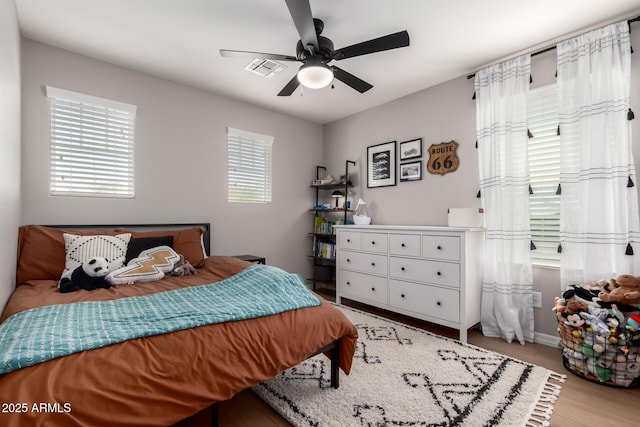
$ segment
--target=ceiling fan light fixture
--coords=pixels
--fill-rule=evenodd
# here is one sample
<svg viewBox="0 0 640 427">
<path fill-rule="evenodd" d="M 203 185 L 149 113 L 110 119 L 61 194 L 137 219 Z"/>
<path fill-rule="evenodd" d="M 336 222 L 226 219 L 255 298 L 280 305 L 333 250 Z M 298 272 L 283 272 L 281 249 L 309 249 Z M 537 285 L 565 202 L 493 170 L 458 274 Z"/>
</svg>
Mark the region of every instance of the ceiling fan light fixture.
<svg viewBox="0 0 640 427">
<path fill-rule="evenodd" d="M 321 61 L 317 60 L 310 60 L 301 66 L 297 74 L 297 76 L 299 83 L 308 88 L 313 89 L 318 89 L 326 87 L 332 82 L 334 77 L 332 69 L 327 65 Z"/>
</svg>

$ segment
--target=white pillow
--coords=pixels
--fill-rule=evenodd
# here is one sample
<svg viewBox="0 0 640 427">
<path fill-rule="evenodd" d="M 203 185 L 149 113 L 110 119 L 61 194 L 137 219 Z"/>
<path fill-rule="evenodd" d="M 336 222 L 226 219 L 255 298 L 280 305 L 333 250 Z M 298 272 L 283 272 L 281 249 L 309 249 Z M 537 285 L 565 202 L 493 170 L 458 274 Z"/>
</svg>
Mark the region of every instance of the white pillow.
<svg viewBox="0 0 640 427">
<path fill-rule="evenodd" d="M 165 273 L 171 272 L 176 264 L 180 261 L 181 257 L 170 246 L 160 246 L 142 251 L 138 257 L 130 260 L 127 265 L 119 269 L 110 271 L 106 278 L 108 282 L 115 285 L 126 284 L 131 284 L 135 282 L 143 282 L 161 280 L 165 275 Z"/>
<path fill-rule="evenodd" d="M 127 251 L 128 244 L 131 238 L 131 233 L 118 234 L 113 236 L 107 235 L 86 235 L 86 236 L 63 233 L 65 244 L 66 258 L 65 269 L 62 274 L 62 278 L 69 277 L 76 268 L 94 257 L 101 257 L 106 258 L 109 264 L 109 271 L 117 269 L 123 266 Z"/>
</svg>

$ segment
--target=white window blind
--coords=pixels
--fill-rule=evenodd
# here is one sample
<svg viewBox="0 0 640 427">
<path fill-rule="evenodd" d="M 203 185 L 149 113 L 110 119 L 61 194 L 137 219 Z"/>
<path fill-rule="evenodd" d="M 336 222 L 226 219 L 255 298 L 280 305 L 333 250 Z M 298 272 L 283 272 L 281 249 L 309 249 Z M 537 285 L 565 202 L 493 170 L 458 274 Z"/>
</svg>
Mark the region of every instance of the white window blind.
<svg viewBox="0 0 640 427">
<path fill-rule="evenodd" d="M 270 203 L 272 196 L 272 146 L 274 141 L 274 137 L 252 133 L 228 127 L 228 201 L 235 203 Z"/>
<path fill-rule="evenodd" d="M 46 91 L 50 101 L 51 129 L 51 174 L 50 191 L 52 195 L 130 198 L 134 197 L 134 141 L 136 106 L 47 86 Z"/>
<path fill-rule="evenodd" d="M 560 210 L 560 195 L 556 194 L 559 182 L 560 170 L 560 138 L 557 133 L 558 127 L 558 111 L 557 86 L 553 84 L 541 88 L 530 90 L 528 108 L 528 127 L 533 136 L 529 141 L 528 152 L 529 158 L 530 182 L 533 192 L 530 196 L 530 220 L 532 239 L 537 249 L 531 251 L 532 263 L 537 265 L 560 266 L 560 254 L 556 251 L 559 244 Z"/>
</svg>

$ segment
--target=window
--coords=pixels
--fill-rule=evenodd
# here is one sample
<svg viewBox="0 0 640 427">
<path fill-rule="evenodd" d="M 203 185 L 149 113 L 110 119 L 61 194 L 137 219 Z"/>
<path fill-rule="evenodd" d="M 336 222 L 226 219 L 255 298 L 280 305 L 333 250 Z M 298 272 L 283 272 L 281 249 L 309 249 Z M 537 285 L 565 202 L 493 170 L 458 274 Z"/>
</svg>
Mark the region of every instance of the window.
<svg viewBox="0 0 640 427">
<path fill-rule="evenodd" d="M 272 196 L 272 146 L 274 141 L 273 137 L 244 131 L 228 127 L 228 201 L 235 203 L 270 203 Z"/>
<path fill-rule="evenodd" d="M 50 101 L 51 129 L 51 172 L 50 191 L 51 195 L 130 198 L 134 198 L 134 163 L 133 156 L 136 106 L 46 86 L 46 91 Z"/>
<path fill-rule="evenodd" d="M 556 251 L 559 244 L 560 214 L 560 195 L 555 194 L 559 185 L 560 167 L 560 138 L 558 134 L 558 111 L 557 86 L 553 84 L 540 88 L 531 90 L 529 95 L 528 110 L 528 127 L 533 136 L 529 141 L 528 156 L 529 154 L 530 182 L 533 192 L 530 196 L 530 222 L 532 239 L 537 249 L 531 252 L 532 263 L 537 265 L 560 266 L 560 254 Z"/>
</svg>

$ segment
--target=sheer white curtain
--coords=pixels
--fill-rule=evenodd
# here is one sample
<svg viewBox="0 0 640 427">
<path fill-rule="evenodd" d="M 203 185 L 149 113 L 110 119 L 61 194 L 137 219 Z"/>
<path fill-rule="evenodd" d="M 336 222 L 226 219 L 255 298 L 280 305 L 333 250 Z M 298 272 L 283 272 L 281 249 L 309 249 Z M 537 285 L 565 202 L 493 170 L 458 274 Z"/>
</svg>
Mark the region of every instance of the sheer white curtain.
<svg viewBox="0 0 640 427">
<path fill-rule="evenodd" d="M 558 69 L 559 112 L 561 139 L 561 219 L 560 223 L 561 277 L 562 288 L 591 280 L 608 279 L 621 274 L 640 274 L 640 250 L 638 208 L 635 168 L 631 146 L 631 129 L 628 118 L 630 90 L 630 58 L 631 52 L 628 23 L 624 21 L 587 33 L 557 45 Z"/>
<path fill-rule="evenodd" d="M 476 73 L 475 82 L 477 112 L 476 117 L 481 198 L 484 211 L 486 232 L 484 274 L 481 307 L 481 322 L 483 335 L 501 337 L 509 342 L 515 338 L 522 344 L 533 341 L 534 321 L 532 302 L 532 271 L 530 257 L 531 234 L 530 230 L 527 107 L 530 73 L 530 54 L 489 67 Z"/>
</svg>

